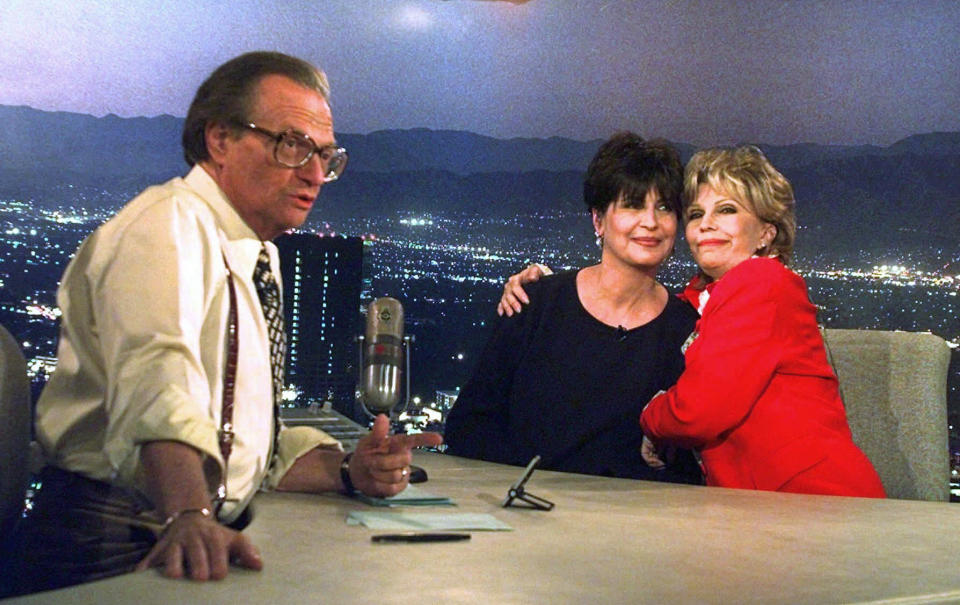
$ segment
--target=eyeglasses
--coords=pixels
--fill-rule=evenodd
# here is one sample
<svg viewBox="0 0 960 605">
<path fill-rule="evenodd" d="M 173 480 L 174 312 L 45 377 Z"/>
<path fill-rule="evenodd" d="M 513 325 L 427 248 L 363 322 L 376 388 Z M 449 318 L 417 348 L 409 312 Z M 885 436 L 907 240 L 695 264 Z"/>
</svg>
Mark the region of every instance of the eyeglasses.
<svg viewBox="0 0 960 605">
<path fill-rule="evenodd" d="M 323 178 L 323 183 L 329 183 L 337 180 L 344 171 L 348 158 L 347 152 L 344 148 L 333 145 L 320 147 L 309 136 L 290 129 L 277 133 L 260 127 L 253 123 L 241 123 L 240 125 L 275 140 L 274 153 L 275 160 L 282 165 L 291 168 L 298 168 L 307 164 L 313 156 L 317 155 L 325 171 Z"/>
</svg>

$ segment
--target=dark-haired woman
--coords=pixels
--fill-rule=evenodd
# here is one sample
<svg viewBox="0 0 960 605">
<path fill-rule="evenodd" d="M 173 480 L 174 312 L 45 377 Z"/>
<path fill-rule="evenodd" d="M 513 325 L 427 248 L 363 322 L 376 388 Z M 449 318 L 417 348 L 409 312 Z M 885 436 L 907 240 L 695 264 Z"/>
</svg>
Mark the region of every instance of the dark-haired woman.
<svg viewBox="0 0 960 605">
<path fill-rule="evenodd" d="M 680 452 L 660 470 L 645 465 L 641 456 L 642 435 L 636 428 L 637 413 L 655 393 L 672 385 L 684 367 L 680 346 L 690 334 L 696 317 L 694 310 L 668 292 L 656 279 L 657 271 L 673 249 L 679 222 L 682 168 L 677 152 L 664 141 L 645 141 L 632 133 L 620 133 L 604 143 L 590 164 L 583 192 L 602 255 L 598 265 L 546 277 L 528 289 L 530 305 L 524 313 L 498 319 L 473 375 L 461 391 L 447 421 L 445 439 L 451 454 L 523 466 L 535 455 L 541 455 L 541 468 L 609 476 L 700 483 L 700 471 L 689 452 Z"/>
</svg>

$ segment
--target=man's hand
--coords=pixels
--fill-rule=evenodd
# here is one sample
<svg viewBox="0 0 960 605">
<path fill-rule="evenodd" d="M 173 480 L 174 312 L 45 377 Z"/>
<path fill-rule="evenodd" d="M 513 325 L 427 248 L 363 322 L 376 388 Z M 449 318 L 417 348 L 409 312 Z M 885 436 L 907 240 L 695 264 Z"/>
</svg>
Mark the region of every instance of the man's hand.
<svg viewBox="0 0 960 605">
<path fill-rule="evenodd" d="M 355 488 L 370 496 L 387 497 L 401 492 L 409 482 L 409 469 L 412 459 L 412 448 L 424 446 L 439 446 L 442 442 L 442 437 L 436 433 L 423 433 L 407 435 L 389 435 L 389 420 L 382 414 L 375 418 L 373 428 L 369 434 L 360 439 L 349 464 L 350 477 Z"/>
<path fill-rule="evenodd" d="M 538 281 L 542 276 L 552 274 L 549 268 L 541 264 L 531 264 L 519 273 L 510 276 L 504 286 L 504 291 L 497 307 L 497 313 L 501 316 L 505 315 L 509 317 L 516 313 L 520 313 L 524 304 L 529 304 L 529 298 L 523 289 L 522 284 Z"/>
<path fill-rule="evenodd" d="M 222 579 L 227 575 L 229 564 L 232 563 L 249 569 L 258 570 L 262 569 L 262 561 L 258 549 L 241 533 L 221 525 L 215 520 L 196 513 L 188 513 L 174 519 L 147 556 L 137 566 L 136 570 L 141 571 L 150 567 L 163 566 L 165 575 L 170 578 L 181 578 L 188 574 L 191 579 L 200 581 Z"/>
<path fill-rule="evenodd" d="M 186 575 L 195 580 L 221 579 L 227 575 L 229 563 L 256 570 L 262 569 L 262 561 L 256 547 L 242 534 L 219 524 L 216 520 L 200 514 L 199 509 L 211 508 L 206 481 L 203 473 L 200 453 L 192 447 L 177 441 L 152 441 L 144 444 L 141 449 L 141 459 L 147 479 L 146 488 L 151 501 L 155 503 L 162 517 L 178 514 L 161 535 L 157 543 L 137 567 L 137 571 L 163 565 L 165 576 L 179 578 Z"/>
</svg>

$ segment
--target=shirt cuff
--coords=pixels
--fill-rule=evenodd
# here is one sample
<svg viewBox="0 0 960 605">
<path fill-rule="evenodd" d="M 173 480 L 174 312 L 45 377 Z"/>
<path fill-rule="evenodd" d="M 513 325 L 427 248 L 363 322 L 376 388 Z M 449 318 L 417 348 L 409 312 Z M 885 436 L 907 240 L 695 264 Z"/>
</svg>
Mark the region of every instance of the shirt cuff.
<svg viewBox="0 0 960 605">
<path fill-rule="evenodd" d="M 665 394 L 666 392 L 667 391 L 661 389 L 651 397 L 641 410 L 641 414 L 642 414 L 652 401 L 661 395 Z"/>
<path fill-rule="evenodd" d="M 214 490 L 219 482 L 223 464 L 217 437 L 218 428 L 212 419 L 201 414 L 195 401 L 178 385 L 172 385 L 157 395 L 152 402 L 140 409 L 128 409 L 124 416 L 108 432 L 105 452 L 122 483 L 129 484 L 138 484 L 141 477 L 140 448 L 145 443 L 155 441 L 176 441 L 184 443 L 198 450 L 204 459 L 204 470 L 209 489 Z"/>
<path fill-rule="evenodd" d="M 339 451 L 344 451 L 340 442 L 322 431 L 311 427 L 301 426 L 282 429 L 279 434 L 275 459 L 266 481 L 266 487 L 274 490 L 287 472 L 299 458 L 315 448 L 331 449 Z"/>
</svg>

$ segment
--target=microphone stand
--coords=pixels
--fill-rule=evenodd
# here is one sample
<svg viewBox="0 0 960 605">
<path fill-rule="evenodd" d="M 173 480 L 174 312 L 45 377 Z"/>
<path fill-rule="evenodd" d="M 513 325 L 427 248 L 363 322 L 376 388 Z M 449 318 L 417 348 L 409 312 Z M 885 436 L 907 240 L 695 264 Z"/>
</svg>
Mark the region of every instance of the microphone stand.
<svg viewBox="0 0 960 605">
<path fill-rule="evenodd" d="M 403 400 L 390 409 L 386 411 L 390 424 L 392 434 L 405 434 L 404 428 L 399 419 L 400 415 L 406 411 L 409 406 L 411 385 L 410 371 L 411 365 L 411 352 L 412 344 L 415 340 L 415 336 L 411 334 L 404 334 L 403 338 L 404 360 L 404 366 L 402 374 L 405 383 Z M 421 483 L 427 481 L 427 473 L 421 466 L 410 465 L 410 483 Z M 362 371 L 364 359 L 363 354 L 365 335 L 360 335 L 355 339 L 359 344 L 358 348 L 359 362 L 358 366 Z M 371 418 L 375 418 L 377 414 L 370 411 L 364 402 L 361 389 L 358 387 L 357 391 L 363 411 Z"/>
<path fill-rule="evenodd" d="M 401 406 L 400 402 L 390 410 L 388 416 L 390 419 L 394 434 L 403 433 L 403 428 L 399 418 L 408 408 L 411 400 L 410 393 L 410 388 L 411 380 L 410 373 L 411 363 L 410 354 L 412 342 L 415 342 L 415 336 L 410 334 L 403 335 L 404 363 L 403 373 L 404 383 L 404 398 Z"/>
<path fill-rule="evenodd" d="M 394 434 L 403 432 L 403 428 L 399 420 L 399 416 L 408 409 L 411 400 L 410 393 L 411 378 L 410 371 L 411 365 L 410 354 L 413 342 L 415 342 L 415 336 L 411 334 L 405 334 L 403 338 L 403 346 L 405 354 L 404 358 L 405 400 L 402 411 L 397 411 L 397 407 L 391 410 L 390 417 L 394 426 Z M 428 477 L 425 468 L 410 464 L 410 468 L 409 483 L 422 483 L 427 481 Z"/>
</svg>

